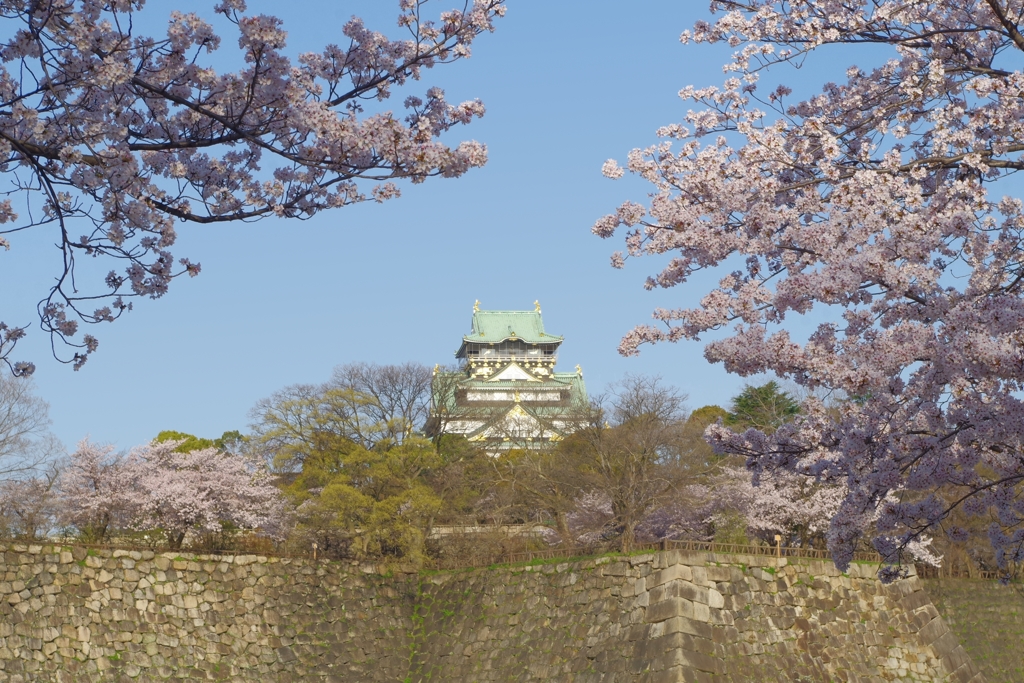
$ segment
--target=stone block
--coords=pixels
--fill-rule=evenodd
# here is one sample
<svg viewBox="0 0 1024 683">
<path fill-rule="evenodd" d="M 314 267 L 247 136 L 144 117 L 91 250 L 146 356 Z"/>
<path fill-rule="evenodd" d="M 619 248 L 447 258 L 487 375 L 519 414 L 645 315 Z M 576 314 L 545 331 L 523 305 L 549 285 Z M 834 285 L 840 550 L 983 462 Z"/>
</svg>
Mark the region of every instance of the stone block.
<svg viewBox="0 0 1024 683">
<path fill-rule="evenodd" d="M 935 617 L 922 627 L 918 633 L 918 637 L 921 643 L 928 645 L 933 645 L 937 639 L 950 632 L 942 617 Z"/>
<path fill-rule="evenodd" d="M 930 644 L 937 657 L 945 661 L 950 658 L 954 652 L 960 645 L 955 635 L 951 632 L 947 630 Z M 948 667 L 951 671 L 957 667 L 947 664 Z"/>
<path fill-rule="evenodd" d="M 684 672 L 682 667 L 673 667 L 656 671 L 650 671 L 643 673 L 639 679 L 639 683 L 682 683 L 691 679 L 684 677 Z"/>
<path fill-rule="evenodd" d="M 693 611 L 692 618 L 697 621 L 704 622 L 710 621 L 711 617 L 711 610 L 705 603 L 693 602 Z M 686 616 L 685 614 L 680 616 Z"/>
<path fill-rule="evenodd" d="M 671 597 L 649 606 L 646 611 L 646 622 L 653 623 L 663 621 L 675 617 L 681 617 L 692 618 L 694 614 L 694 605 L 691 601 L 678 597 Z"/>
<path fill-rule="evenodd" d="M 665 583 L 650 591 L 651 598 L 651 602 L 658 602 L 669 597 L 682 597 L 694 602 L 699 602 L 703 604 L 708 604 L 710 600 L 710 589 L 702 586 L 698 586 L 686 581 L 672 581 L 674 582 Z"/>
<path fill-rule="evenodd" d="M 647 576 L 646 583 L 649 590 L 668 582 L 677 580 L 688 581 L 692 581 L 692 574 L 690 566 L 678 564 L 672 564 Z"/>
<path fill-rule="evenodd" d="M 724 664 L 711 655 L 682 649 L 674 649 L 651 659 L 651 670 L 667 669 L 679 666 L 712 674 L 724 672 Z"/>
<path fill-rule="evenodd" d="M 698 586 L 707 587 L 709 582 L 706 568 L 703 563 L 699 566 L 691 566 L 692 578 L 692 582 Z"/>
<path fill-rule="evenodd" d="M 622 577 L 626 575 L 629 568 L 628 562 L 612 562 L 605 566 L 602 571 L 604 576 L 609 576 Z"/>
<path fill-rule="evenodd" d="M 708 580 L 714 582 L 728 582 L 732 580 L 732 573 L 733 567 L 726 565 L 709 565 L 705 567 Z"/>
</svg>

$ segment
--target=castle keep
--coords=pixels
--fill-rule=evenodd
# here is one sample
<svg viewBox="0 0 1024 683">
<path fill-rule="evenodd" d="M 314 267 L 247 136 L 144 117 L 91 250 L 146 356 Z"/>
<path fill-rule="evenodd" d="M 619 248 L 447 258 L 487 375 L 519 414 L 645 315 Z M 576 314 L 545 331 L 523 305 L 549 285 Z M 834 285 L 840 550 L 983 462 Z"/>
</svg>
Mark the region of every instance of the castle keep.
<svg viewBox="0 0 1024 683">
<path fill-rule="evenodd" d="M 454 355 L 460 364 L 458 371 L 445 371 L 435 368 L 431 416 L 428 430 L 433 434 L 445 433 L 462 434 L 495 455 L 515 448 L 536 449 L 548 447 L 573 431 L 574 422 L 585 417 L 588 401 L 581 368 L 577 366 L 575 372 L 555 372 L 557 352 L 564 338 L 545 332 L 539 303 L 530 311 L 481 311 L 478 301 L 474 307 L 471 332 L 463 337 L 461 345 Z"/>
</svg>

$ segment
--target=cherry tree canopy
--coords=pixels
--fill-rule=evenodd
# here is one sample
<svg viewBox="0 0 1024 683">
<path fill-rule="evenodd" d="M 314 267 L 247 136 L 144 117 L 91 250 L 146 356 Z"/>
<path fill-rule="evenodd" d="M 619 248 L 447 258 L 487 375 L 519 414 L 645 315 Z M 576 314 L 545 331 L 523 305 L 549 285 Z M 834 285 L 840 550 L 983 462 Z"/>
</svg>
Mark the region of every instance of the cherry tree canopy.
<svg viewBox="0 0 1024 683">
<path fill-rule="evenodd" d="M 62 255 L 55 284 L 39 304 L 40 323 L 55 344 L 70 344 L 76 370 L 98 346 L 93 335 L 77 336 L 79 324 L 112 321 L 130 307 L 127 297 L 161 297 L 174 276 L 199 273 L 199 264 L 171 254 L 177 222 L 206 223 L 252 220 L 268 216 L 305 218 L 321 210 L 371 199 L 380 202 L 398 195 L 395 178 L 420 182 L 430 176 L 456 177 L 486 162 L 486 147 L 470 140 L 451 148 L 438 139 L 446 130 L 484 114 L 479 100 L 450 105 L 438 87 L 404 100 L 405 115 L 383 110 L 363 113 L 363 103 L 387 99 L 395 87 L 420 78 L 423 70 L 468 56 L 473 40 L 505 12 L 501 0 L 465 0 L 462 8 L 441 13 L 436 21 L 420 15 L 428 0 L 399 0 L 399 24 L 407 34 L 396 41 L 370 30 L 354 17 L 341 29 L 343 44 L 301 54 L 295 63 L 284 54 L 286 34 L 276 17 L 247 15 L 244 0 L 222 0 L 214 10 L 236 29 L 243 69 L 221 74 L 204 62 L 221 44 L 211 25 L 193 13 L 172 12 L 165 36 L 147 37 L 133 31 L 134 14 L 142 10 L 146 0 L 13 0 L 0 5 L 8 30 L 0 39 L 0 167 L 10 182 L 0 203 L 0 248 L 16 248 L 15 233 L 32 228 L 51 229 Z M 9 361 L 11 349 L 24 334 L 26 325 L 0 322 L 0 358 L 18 374 L 32 373 L 31 363 Z M 76 259 L 101 256 L 113 265 L 104 282 L 90 287 L 82 273 L 76 279 Z"/>
<path fill-rule="evenodd" d="M 69 455 L 60 472 L 57 489 L 61 500 L 58 517 L 62 526 L 76 528 L 83 539 L 89 542 L 103 542 L 109 533 L 125 528 L 131 524 L 131 509 L 140 495 L 135 489 L 135 484 L 121 454 L 116 454 L 113 447 L 95 444 L 86 439 L 80 442 L 75 450 Z"/>
<path fill-rule="evenodd" d="M 219 532 L 227 521 L 241 529 L 274 528 L 283 516 L 283 508 L 279 490 L 272 484 L 270 475 L 263 463 L 241 456 L 209 448 L 183 453 L 174 451 L 182 442 L 169 441 L 136 447 L 129 453 L 124 467 L 133 486 L 132 524 L 136 529 L 161 528 L 174 548 L 179 548 L 188 530 Z"/>
<path fill-rule="evenodd" d="M 740 436 L 712 426 L 710 435 L 722 451 L 745 454 L 754 473 L 782 467 L 848 486 L 827 538 L 839 566 L 846 567 L 858 540 L 870 525 L 875 547 L 894 563 L 909 543 L 943 520 L 953 505 L 992 519 L 989 537 L 1003 566 L 1024 560 L 1024 500 L 1019 496 L 1024 472 L 1024 299 L 1024 202 L 1008 195 L 1007 177 L 1024 167 L 1024 42 L 1021 0 L 906 1 L 868 0 L 721 0 L 711 3 L 716 19 L 683 33 L 682 42 L 726 42 L 736 49 L 723 87 L 684 88 L 679 95 L 695 105 L 684 122 L 661 128 L 662 143 L 629 154 L 628 170 L 654 185 L 648 206 L 627 202 L 592 229 L 605 238 L 623 228 L 627 251 L 612 258 L 620 268 L 627 257 L 667 256 L 648 288 L 678 286 L 699 271 L 717 269 L 722 277 L 696 308 L 654 311 L 657 325 L 640 325 L 624 338 L 619 351 L 633 355 L 643 343 L 692 339 L 725 329 L 706 345 L 706 358 L 742 375 L 772 372 L 814 391 L 838 390 L 853 398 L 830 410 L 813 398 L 800 416 L 771 435 L 751 430 Z M 826 84 L 818 94 L 795 101 L 788 86 L 759 90 L 759 78 L 783 65 L 819 59 L 829 44 L 862 45 L 874 68 L 849 67 L 841 82 Z M 817 328 L 805 339 L 794 339 L 784 327 L 795 315 L 810 315 Z M 604 174 L 618 178 L 625 170 L 609 160 Z"/>
<path fill-rule="evenodd" d="M 102 540 L 113 531 L 129 529 L 143 530 L 160 529 L 173 547 L 179 549 L 188 531 L 217 532 L 225 522 L 246 530 L 261 527 L 266 531 L 276 531 L 283 522 L 283 502 L 264 464 L 248 458 L 209 447 L 180 454 L 175 449 L 185 442 L 178 440 L 155 442 L 134 448 L 126 455 L 113 453 L 112 447 L 102 446 L 83 440 L 69 457 L 59 479 L 60 517 L 63 524 L 75 527 L 86 540 Z"/>
</svg>

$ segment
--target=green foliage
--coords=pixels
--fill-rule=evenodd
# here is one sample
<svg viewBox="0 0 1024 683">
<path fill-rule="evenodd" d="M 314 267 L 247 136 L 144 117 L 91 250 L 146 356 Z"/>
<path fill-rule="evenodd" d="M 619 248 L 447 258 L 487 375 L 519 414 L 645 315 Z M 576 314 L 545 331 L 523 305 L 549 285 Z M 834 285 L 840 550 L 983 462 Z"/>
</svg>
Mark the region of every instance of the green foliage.
<svg viewBox="0 0 1024 683">
<path fill-rule="evenodd" d="M 287 387 L 258 402 L 251 412 L 254 430 L 249 440 L 256 451 L 273 454 L 273 466 L 280 471 L 293 472 L 301 469 L 303 459 L 316 453 L 337 449 L 342 441 L 354 442 L 367 449 L 385 451 L 405 442 L 425 420 L 431 385 L 431 371 L 427 367 L 412 363 L 385 366 L 357 363 L 336 368 L 331 380 L 319 385 L 304 384 Z"/>
<path fill-rule="evenodd" d="M 175 452 L 185 453 L 210 448 L 215 448 L 221 451 L 228 451 L 232 445 L 236 444 L 245 438 L 238 430 L 226 431 L 217 439 L 209 439 L 182 432 L 169 430 L 159 432 L 154 441 L 158 443 L 175 440 L 184 442 L 175 448 Z"/>
<path fill-rule="evenodd" d="M 214 439 L 214 446 L 220 450 L 233 452 L 238 450 L 238 446 L 247 439 L 239 430 L 229 430 L 222 433 L 221 437 Z"/>
<path fill-rule="evenodd" d="M 715 423 L 719 419 L 726 420 L 729 414 L 724 408 L 717 405 L 705 405 L 691 412 L 688 418 L 687 423 L 702 430 L 708 426 Z"/>
<path fill-rule="evenodd" d="M 721 463 L 723 457 L 716 454 L 704 438 L 704 433 L 708 426 L 727 419 L 729 414 L 726 410 L 716 405 L 706 405 L 691 412 L 683 426 L 681 433 L 680 448 L 691 469 L 705 469 L 709 466 Z"/>
<path fill-rule="evenodd" d="M 743 391 L 731 400 L 731 411 L 725 416 L 724 423 L 735 429 L 742 430 L 753 428 L 769 433 L 773 432 L 780 426 L 791 419 L 800 412 L 800 403 L 790 394 L 782 390 L 777 382 L 773 380 L 759 386 L 746 385 Z"/>
<path fill-rule="evenodd" d="M 738 511 L 729 510 L 720 513 L 714 517 L 714 542 L 726 544 L 747 545 L 750 541 L 746 533 L 747 527 L 747 517 Z"/>
<path fill-rule="evenodd" d="M 351 441 L 337 438 L 330 449 L 307 454 L 297 478 L 284 490 L 297 507 L 300 527 L 318 541 L 326 551 L 342 552 L 358 558 L 390 558 L 418 564 L 423 562 L 423 546 L 428 529 L 441 508 L 443 499 L 428 483 L 429 474 L 442 466 L 443 460 L 430 441 L 410 437 L 400 445 L 387 450 L 371 450 Z"/>
</svg>

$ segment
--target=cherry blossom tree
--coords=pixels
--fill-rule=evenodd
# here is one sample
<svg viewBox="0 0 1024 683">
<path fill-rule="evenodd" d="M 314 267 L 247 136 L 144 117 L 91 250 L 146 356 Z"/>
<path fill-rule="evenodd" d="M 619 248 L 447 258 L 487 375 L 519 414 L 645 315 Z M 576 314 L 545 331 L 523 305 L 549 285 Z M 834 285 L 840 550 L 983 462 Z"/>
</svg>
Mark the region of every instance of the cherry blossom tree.
<svg viewBox="0 0 1024 683">
<path fill-rule="evenodd" d="M 685 87 L 679 95 L 693 105 L 684 122 L 663 127 L 659 144 L 629 153 L 627 169 L 652 184 L 648 205 L 626 202 L 592 228 L 602 238 L 623 230 L 627 249 L 613 257 L 613 266 L 639 256 L 662 257 L 663 267 L 646 281 L 649 288 L 674 288 L 703 270 L 717 270 L 722 278 L 693 308 L 655 310 L 655 325 L 641 325 L 624 337 L 619 351 L 633 355 L 644 343 L 706 339 L 705 357 L 743 376 L 770 371 L 814 393 L 835 390 L 851 398 L 828 409 L 813 396 L 796 418 L 770 435 L 752 429 L 740 435 L 715 426 L 708 433 L 721 451 L 745 455 L 756 476 L 781 468 L 848 488 L 826 534 L 837 565 L 847 567 L 858 539 L 866 532 L 889 562 L 899 563 L 904 549 L 959 507 L 971 514 L 994 514 L 988 537 L 1003 568 L 1024 561 L 1024 405 L 1020 394 L 1024 377 L 1024 202 L 1009 195 L 1008 177 L 1024 167 L 1024 80 L 1021 0 L 970 0 L 955 2 L 716 0 L 714 22 L 701 22 L 681 36 L 684 43 L 727 43 L 736 48 L 722 87 Z M 816 93 L 795 99 L 787 85 L 760 87 L 763 77 L 786 79 L 782 69 L 819 59 L 834 45 L 863 46 L 863 59 L 874 66 L 851 66 Z M 796 316 L 810 316 L 817 329 L 801 340 L 786 325 Z M 626 171 L 610 159 L 603 172 L 617 178 Z"/>
<path fill-rule="evenodd" d="M 64 525 L 76 528 L 83 540 L 102 541 L 117 530 L 162 530 L 171 546 L 179 549 L 189 531 L 220 532 L 225 522 L 242 529 L 274 528 L 283 513 L 283 501 L 264 464 L 211 447 L 182 453 L 175 449 L 184 442 L 177 440 L 154 442 L 132 449 L 127 455 L 115 453 L 112 446 L 98 446 L 85 439 L 69 457 L 59 479 L 60 517 Z"/>
<path fill-rule="evenodd" d="M 785 471 L 772 472 L 771 476 L 763 476 L 755 487 L 748 472 L 732 468 L 725 470 L 715 490 L 732 489 L 735 493 L 734 498 L 740 502 L 737 508 L 744 514 L 749 533 L 773 544 L 776 533 L 783 537 L 785 545 L 809 547 L 818 545 L 826 534 L 830 521 L 836 514 L 846 494 L 845 488 L 837 485 L 817 485 L 813 479 Z"/>
<path fill-rule="evenodd" d="M 132 509 L 136 502 L 135 486 L 130 472 L 125 465 L 123 454 L 116 453 L 113 446 L 96 444 L 85 438 L 68 457 L 61 469 L 56 488 L 60 499 L 58 518 L 63 527 L 77 529 L 79 538 L 86 542 L 102 543 L 113 533 L 127 528 L 131 522 Z"/>
<path fill-rule="evenodd" d="M 52 462 L 49 467 L 33 476 L 0 480 L 0 538 L 8 537 L 26 540 L 35 540 L 45 538 L 54 528 L 57 518 L 58 501 L 54 489 L 54 483 L 58 476 L 58 468 Z"/>
<path fill-rule="evenodd" d="M 399 195 L 396 179 L 420 183 L 430 176 L 457 177 L 486 161 L 486 147 L 470 140 L 451 147 L 438 139 L 448 130 L 484 114 L 480 101 L 449 104 L 438 87 L 404 99 L 404 115 L 375 105 L 430 68 L 469 56 L 471 43 L 506 11 L 501 0 L 464 0 L 461 8 L 441 13 L 435 21 L 424 13 L 429 0 L 399 0 L 398 22 L 405 35 L 394 40 L 369 29 L 355 16 L 341 27 L 340 43 L 290 59 L 286 53 L 286 33 L 276 17 L 247 14 L 244 0 L 222 0 L 212 9 L 237 37 L 238 53 L 244 64 L 238 71 L 218 73 L 209 62 L 221 41 L 212 24 L 193 13 L 171 12 L 165 36 L 148 37 L 134 31 L 135 17 L 146 1 L 98 2 L 91 0 L 14 1 L 0 7 L 8 31 L 0 40 L 0 168 L 10 180 L 0 204 L 0 247 L 17 250 L 21 230 L 49 229 L 61 253 L 54 285 L 38 305 L 41 328 L 52 336 L 55 356 L 79 368 L 98 345 L 93 334 L 78 336 L 80 324 L 113 321 L 131 307 L 130 297 L 162 297 L 174 277 L 199 274 L 200 264 L 171 254 L 177 224 L 256 220 L 268 216 L 307 218 L 322 210 L 370 200 L 381 202 Z M 31 374 L 33 364 L 9 360 L 12 349 L 25 334 L 26 325 L 0 322 L 0 358 L 17 374 Z M 78 264 L 84 257 L 99 257 L 113 269 L 95 286 Z M 70 346 L 69 357 L 57 351 L 61 342 Z"/>
<path fill-rule="evenodd" d="M 723 472 L 722 479 L 713 491 L 720 496 L 723 489 L 732 489 L 732 499 L 740 501 L 736 508 L 743 511 L 749 532 L 770 543 L 778 533 L 787 546 L 816 547 L 826 535 L 831 520 L 838 512 L 848 492 L 843 485 L 820 485 L 811 478 L 783 470 L 774 471 L 770 475 L 761 477 L 756 486 L 751 482 L 751 473 L 731 468 Z M 920 535 L 906 544 L 904 551 L 910 561 L 939 567 L 944 559 L 932 547 L 933 537 Z M 872 518 L 873 522 L 895 498 L 891 496 L 880 504 Z"/>
<path fill-rule="evenodd" d="M 183 453 L 177 452 L 178 440 L 152 443 L 133 449 L 126 459 L 125 467 L 133 485 L 132 527 L 138 529 L 160 528 L 164 532 L 172 548 L 180 548 L 188 531 L 219 532 L 225 522 L 245 530 L 273 526 L 283 511 L 283 501 L 263 463 L 210 448 Z"/>
</svg>

